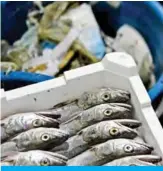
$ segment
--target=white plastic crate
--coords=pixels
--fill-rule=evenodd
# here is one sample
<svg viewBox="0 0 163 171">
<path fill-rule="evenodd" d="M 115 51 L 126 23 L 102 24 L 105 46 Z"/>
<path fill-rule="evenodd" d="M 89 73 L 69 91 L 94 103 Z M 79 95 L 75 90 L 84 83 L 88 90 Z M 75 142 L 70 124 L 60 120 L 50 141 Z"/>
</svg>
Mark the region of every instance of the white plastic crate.
<svg viewBox="0 0 163 171">
<path fill-rule="evenodd" d="M 146 141 L 148 143 L 154 147 L 156 153 L 163 157 L 163 132 L 162 128 L 152 107 L 150 99 L 142 82 L 138 74 L 135 62 L 134 61 L 131 56 L 124 53 L 117 53 L 107 54 L 101 62 L 87 66 L 65 72 L 64 76 L 47 81 L 17 89 L 5 92 L 1 88 L 1 102 L 2 106 L 1 111 L 1 118 L 4 118 L 15 113 L 23 112 L 38 111 L 47 109 L 51 108 L 55 105 L 62 102 L 72 98 L 80 96 L 83 92 L 91 90 L 95 88 L 106 87 L 110 87 L 122 89 L 127 90 L 131 93 L 131 101 L 134 107 L 134 118 L 135 118 L 142 122 L 142 126 L 139 131 Z"/>
</svg>

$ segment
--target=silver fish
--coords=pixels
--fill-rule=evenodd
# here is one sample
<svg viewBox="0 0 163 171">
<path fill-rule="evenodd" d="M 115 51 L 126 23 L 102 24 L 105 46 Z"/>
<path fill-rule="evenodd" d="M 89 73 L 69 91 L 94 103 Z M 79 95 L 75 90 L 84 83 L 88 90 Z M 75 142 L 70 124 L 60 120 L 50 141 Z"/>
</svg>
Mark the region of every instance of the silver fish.
<svg viewBox="0 0 163 171">
<path fill-rule="evenodd" d="M 144 154 L 148 154 L 152 152 L 153 148 L 147 144 L 139 143 L 133 140 L 125 139 L 118 139 L 114 140 L 109 140 L 104 143 L 96 145 L 90 149 L 75 157 L 69 160 L 68 163 L 69 166 L 85 166 L 90 165 L 95 166 L 102 165 L 106 163 L 122 157 L 138 155 Z"/>
<path fill-rule="evenodd" d="M 130 93 L 124 90 L 115 89 L 107 88 L 100 88 L 102 89 L 98 89 L 93 92 L 87 92 L 83 93 L 79 99 L 74 100 L 67 102 L 61 103 L 53 107 L 56 111 L 57 112 L 61 114 L 61 121 L 62 123 L 66 121 L 71 118 L 73 114 L 77 112 L 82 111 L 89 108 L 100 104 L 107 103 L 121 103 L 126 102 L 130 100 Z"/>
<path fill-rule="evenodd" d="M 62 166 L 66 165 L 68 159 L 66 157 L 59 154 L 46 151 L 36 150 L 32 150 L 34 151 L 21 152 L 11 155 L 5 158 L 2 162 L 2 163 L 11 165 L 16 166 Z"/>
<path fill-rule="evenodd" d="M 1 140 L 2 142 L 5 141 L 10 138 L 16 135 L 17 134 L 30 129 L 40 127 L 51 127 L 58 128 L 59 126 L 59 122 L 58 120 L 47 117 L 34 113 L 19 113 L 21 114 L 16 114 L 8 117 L 1 121 Z"/>
<path fill-rule="evenodd" d="M 127 138 L 132 139 L 136 137 L 137 136 L 137 132 L 134 130 L 130 128 L 123 125 L 123 123 L 127 122 L 128 120 L 128 124 L 133 122 L 137 122 L 137 126 L 140 126 L 140 123 L 138 121 L 132 120 L 127 119 L 127 121 L 121 120 L 104 121 L 93 125 L 86 128 L 79 132 L 77 135 L 70 138 L 64 143 L 60 146 L 55 147 L 52 151 L 57 151 L 57 153 L 67 156 L 70 159 L 80 154 L 84 151 L 88 149 L 89 149 L 90 145 L 92 145 L 107 141 L 107 140 L 121 138 Z"/>
<path fill-rule="evenodd" d="M 103 166 L 156 166 L 155 164 L 161 161 L 161 157 L 154 155 L 139 155 L 137 156 L 133 156 L 121 158 L 108 163 Z"/>
<path fill-rule="evenodd" d="M 16 151 L 19 152 L 23 151 L 39 149 L 39 150 L 47 148 L 50 145 L 48 144 L 53 144 L 53 146 L 58 145 L 62 143 L 68 139 L 68 134 L 63 131 L 60 130 L 55 128 L 44 128 L 40 127 L 40 128 L 31 129 L 25 132 L 19 134 L 15 137 L 11 139 L 10 140 L 10 141 L 3 143 L 1 146 L 2 157 L 8 155 L 8 153 L 12 151 L 12 152 Z"/>
<path fill-rule="evenodd" d="M 60 129 L 63 130 L 67 131 L 71 137 L 72 136 L 75 135 L 77 132 L 84 128 L 93 124 L 104 120 L 119 119 L 131 118 L 132 117 L 132 113 L 131 112 L 132 106 L 128 104 L 119 103 L 115 104 L 116 103 L 113 103 L 109 104 L 102 104 L 91 108 L 81 112 L 77 115 L 72 118 L 66 122 L 60 125 Z"/>
</svg>

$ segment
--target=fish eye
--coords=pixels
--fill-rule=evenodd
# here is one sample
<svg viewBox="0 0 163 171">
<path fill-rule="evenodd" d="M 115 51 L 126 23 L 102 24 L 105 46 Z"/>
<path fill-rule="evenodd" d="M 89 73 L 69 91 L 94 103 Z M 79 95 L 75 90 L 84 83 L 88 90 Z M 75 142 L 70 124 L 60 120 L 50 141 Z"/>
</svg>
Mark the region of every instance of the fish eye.
<svg viewBox="0 0 163 171">
<path fill-rule="evenodd" d="M 35 119 L 37 120 L 34 120 L 32 124 L 33 124 L 34 127 L 38 127 L 41 126 L 41 121 L 39 119 Z"/>
<path fill-rule="evenodd" d="M 40 165 L 42 166 L 46 166 L 50 165 L 50 161 L 46 158 L 42 160 L 41 159 Z"/>
<path fill-rule="evenodd" d="M 44 141 L 48 141 L 50 138 L 51 137 L 47 134 L 43 134 L 41 137 L 42 140 Z"/>
<path fill-rule="evenodd" d="M 124 147 L 124 151 L 128 153 L 135 151 L 134 150 L 133 146 L 129 145 L 125 145 Z"/>
<path fill-rule="evenodd" d="M 110 97 L 109 93 L 105 93 L 102 95 L 102 99 L 105 101 L 107 101 L 111 98 Z"/>
<path fill-rule="evenodd" d="M 110 135 L 114 135 L 113 136 L 118 134 L 119 133 L 119 129 L 115 127 L 111 128 L 109 131 Z"/>
<path fill-rule="evenodd" d="M 108 109 L 107 109 L 103 112 L 105 113 L 103 114 L 108 116 L 112 114 L 112 111 Z"/>
</svg>

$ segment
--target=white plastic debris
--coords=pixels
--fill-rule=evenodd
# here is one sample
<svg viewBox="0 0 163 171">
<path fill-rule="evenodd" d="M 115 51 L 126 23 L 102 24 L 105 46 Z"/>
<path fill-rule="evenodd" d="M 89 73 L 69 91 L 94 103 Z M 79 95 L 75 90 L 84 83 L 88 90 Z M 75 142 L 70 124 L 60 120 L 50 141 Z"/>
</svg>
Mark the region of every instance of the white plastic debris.
<svg viewBox="0 0 163 171">
<path fill-rule="evenodd" d="M 81 27 L 82 29 L 82 31 L 79 37 L 79 39 L 90 52 L 98 58 L 100 59 L 104 56 L 105 52 L 105 48 L 104 43 L 102 39 L 100 34 L 100 30 L 95 18 L 92 10 L 90 5 L 86 4 L 83 4 L 78 7 L 74 9 L 73 9 L 67 13 L 62 17 L 60 18 L 65 19 L 71 19 L 73 23 L 74 26 Z"/>
<path fill-rule="evenodd" d="M 115 39 L 113 39 L 110 37 L 106 37 L 104 38 L 107 45 L 107 53 L 114 52 L 112 51 L 121 52 L 125 52 L 131 55 L 134 59 L 137 65 L 138 70 L 141 77 L 144 83 L 147 83 L 150 79 L 151 83 L 150 88 L 155 82 L 155 81 L 153 73 L 153 62 L 151 53 L 149 48 L 143 37 L 141 35 L 136 29 L 131 26 L 127 25 L 122 25 L 124 26 L 120 27 L 118 31 Z"/>
<path fill-rule="evenodd" d="M 54 49 L 46 49 L 43 51 L 43 55 L 40 57 L 34 58 L 26 62 L 23 66 L 23 70 L 28 70 L 29 68 L 33 68 L 37 67 L 36 71 L 35 71 L 36 73 L 45 74 L 52 76 L 53 76 L 59 71 L 58 67 L 61 62 L 64 58 L 67 52 L 72 44 L 78 37 L 80 35 L 81 29 L 76 27 L 73 27 L 68 34 L 64 39 L 64 40 L 57 45 Z M 41 69 L 39 69 L 39 66 L 42 66 Z"/>
</svg>

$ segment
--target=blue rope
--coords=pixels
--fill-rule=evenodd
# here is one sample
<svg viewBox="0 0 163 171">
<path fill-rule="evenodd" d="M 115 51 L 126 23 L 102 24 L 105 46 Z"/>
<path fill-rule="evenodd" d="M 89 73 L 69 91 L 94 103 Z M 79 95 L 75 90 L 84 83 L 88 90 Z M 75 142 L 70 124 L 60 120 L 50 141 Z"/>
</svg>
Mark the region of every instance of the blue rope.
<svg viewBox="0 0 163 171">
<path fill-rule="evenodd" d="M 0 72 L 1 76 L 1 80 L 2 82 L 13 81 L 13 82 L 15 81 L 19 81 L 32 83 L 36 83 L 48 80 L 55 78 L 50 76 L 40 74 L 32 73 L 23 72 L 17 71 L 13 71 L 15 72 L 9 72 L 11 73 L 7 74 L 4 72 Z"/>
<path fill-rule="evenodd" d="M 163 94 L 163 73 L 160 78 L 156 84 L 150 89 L 148 93 L 152 101 L 152 102 L 156 100 L 157 98 L 158 96 L 159 98 L 159 95 Z"/>
</svg>

